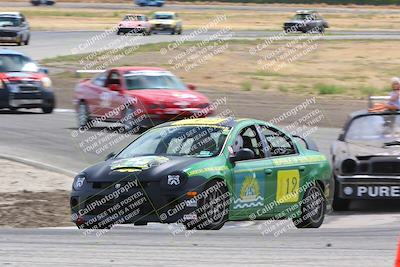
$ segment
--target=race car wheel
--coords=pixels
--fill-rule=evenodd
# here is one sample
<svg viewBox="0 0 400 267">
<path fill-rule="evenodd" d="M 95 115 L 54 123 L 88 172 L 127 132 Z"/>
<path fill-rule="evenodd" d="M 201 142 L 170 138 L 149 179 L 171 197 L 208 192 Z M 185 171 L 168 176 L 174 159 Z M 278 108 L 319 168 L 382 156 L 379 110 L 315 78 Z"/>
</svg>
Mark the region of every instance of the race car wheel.
<svg viewBox="0 0 400 267">
<path fill-rule="evenodd" d="M 81 102 L 78 107 L 78 112 L 77 116 L 78 122 L 78 127 L 85 127 L 90 121 L 90 116 L 89 109 L 85 102 Z"/>
<path fill-rule="evenodd" d="M 225 223 L 228 219 L 229 207 L 229 196 L 227 197 L 228 190 L 226 185 L 221 186 L 222 181 L 212 181 L 206 185 L 203 193 L 205 193 L 203 198 L 200 201 L 201 203 L 198 209 L 197 215 L 198 219 L 195 224 L 185 223 L 186 229 L 207 230 L 218 230 L 222 228 Z"/>
<path fill-rule="evenodd" d="M 293 221 L 297 228 L 319 228 L 321 225 L 323 223 L 326 211 L 326 200 L 324 196 L 323 192 L 318 184 L 314 184 L 309 187 L 304 194 L 302 203 L 300 208 L 301 210 L 301 214 L 299 218 L 294 218 Z"/>
<path fill-rule="evenodd" d="M 174 28 L 172 29 L 170 34 L 173 35 L 176 33 L 176 28 Z"/>
<path fill-rule="evenodd" d="M 324 33 L 325 31 L 325 27 L 323 26 L 319 26 L 318 29 L 319 34 L 320 33 Z"/>
<path fill-rule="evenodd" d="M 178 32 L 178 35 L 181 35 L 182 33 L 182 28 L 180 28 Z"/>
<path fill-rule="evenodd" d="M 24 44 L 27 45 L 28 45 L 30 40 L 30 36 L 28 35 L 27 39 L 26 39 Z"/>
<path fill-rule="evenodd" d="M 43 113 L 48 114 L 52 113 L 54 109 L 54 105 L 51 105 L 47 106 L 43 106 L 42 109 Z"/>
<path fill-rule="evenodd" d="M 117 35 L 120 35 L 121 33 L 121 31 L 119 29 L 117 32 Z"/>
</svg>

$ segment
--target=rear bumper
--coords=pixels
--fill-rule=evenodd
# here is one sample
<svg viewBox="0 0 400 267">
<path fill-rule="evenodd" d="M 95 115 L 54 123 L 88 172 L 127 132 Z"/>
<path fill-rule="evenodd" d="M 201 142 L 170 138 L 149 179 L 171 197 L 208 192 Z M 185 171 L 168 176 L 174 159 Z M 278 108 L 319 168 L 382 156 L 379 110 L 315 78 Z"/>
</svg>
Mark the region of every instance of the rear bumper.
<svg viewBox="0 0 400 267">
<path fill-rule="evenodd" d="M 337 185 L 338 187 L 336 192 L 338 192 L 340 198 L 347 199 L 400 199 L 400 176 L 380 176 L 358 175 L 352 176 L 340 176 L 336 177 Z"/>
</svg>

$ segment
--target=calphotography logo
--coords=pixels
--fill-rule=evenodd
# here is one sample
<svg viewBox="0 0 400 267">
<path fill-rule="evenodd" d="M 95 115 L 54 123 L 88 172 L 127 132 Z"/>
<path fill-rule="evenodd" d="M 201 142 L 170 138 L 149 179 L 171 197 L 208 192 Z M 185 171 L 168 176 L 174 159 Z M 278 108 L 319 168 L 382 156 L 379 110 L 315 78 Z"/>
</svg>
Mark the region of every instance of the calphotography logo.
<svg viewBox="0 0 400 267">
<path fill-rule="evenodd" d="M 180 184 L 180 176 L 178 175 L 168 175 L 168 179 L 167 184 L 172 186 L 173 185 L 177 186 L 178 185 Z"/>
</svg>

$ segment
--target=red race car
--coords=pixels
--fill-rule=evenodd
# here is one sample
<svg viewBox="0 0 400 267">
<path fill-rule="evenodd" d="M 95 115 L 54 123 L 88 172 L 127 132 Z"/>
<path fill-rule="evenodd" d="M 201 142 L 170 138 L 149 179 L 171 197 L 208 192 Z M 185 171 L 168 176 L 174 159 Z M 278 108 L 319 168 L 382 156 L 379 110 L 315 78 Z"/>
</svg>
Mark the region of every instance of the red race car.
<svg viewBox="0 0 400 267">
<path fill-rule="evenodd" d="M 190 84 L 186 85 L 181 82 L 182 81 L 170 72 L 160 68 L 144 67 L 118 67 L 102 72 L 92 79 L 86 79 L 81 81 L 75 88 L 74 102 L 78 116 L 78 125 L 84 129 L 93 126 L 93 122 L 99 121 L 114 122 L 122 123 L 125 129 L 129 131 L 135 128 L 142 127 L 147 128 L 167 121 L 176 120 L 192 117 L 197 118 L 206 117 L 214 112 L 207 97 L 195 91 L 195 86 Z"/>
</svg>

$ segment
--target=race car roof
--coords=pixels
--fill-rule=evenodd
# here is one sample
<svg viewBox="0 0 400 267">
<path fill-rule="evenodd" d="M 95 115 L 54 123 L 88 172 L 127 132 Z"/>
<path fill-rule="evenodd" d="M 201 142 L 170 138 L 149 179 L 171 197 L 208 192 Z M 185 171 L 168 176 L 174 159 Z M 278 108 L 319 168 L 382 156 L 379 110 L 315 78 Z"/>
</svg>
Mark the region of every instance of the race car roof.
<svg viewBox="0 0 400 267">
<path fill-rule="evenodd" d="M 156 11 L 158 12 L 154 12 L 154 14 L 161 15 L 174 15 L 175 13 L 176 12 L 161 11 Z"/>
<path fill-rule="evenodd" d="M 0 55 L 17 55 L 24 56 L 24 54 L 20 52 L 12 50 L 6 49 L 0 49 Z"/>
<path fill-rule="evenodd" d="M 375 115 L 373 114 L 380 115 L 385 115 L 396 114 L 400 114 L 400 111 L 391 111 L 373 112 L 369 112 L 366 108 L 365 110 L 361 110 L 353 112 L 348 116 L 351 118 L 352 118 L 365 115 Z"/>
<path fill-rule="evenodd" d="M 174 126 L 190 126 L 194 125 L 203 126 L 220 126 L 231 127 L 235 126 L 238 122 L 239 121 L 231 117 L 225 118 L 212 117 L 210 118 L 202 118 L 186 119 L 177 121 L 169 122 L 162 124 L 157 127 Z"/>
<path fill-rule="evenodd" d="M 112 68 L 113 70 L 117 70 L 122 72 L 135 71 L 166 71 L 165 69 L 157 67 L 153 67 L 137 66 L 125 66 L 121 67 Z"/>
<path fill-rule="evenodd" d="M 17 12 L 0 12 L 0 16 L 5 16 L 20 17 L 21 15 L 21 13 Z"/>
</svg>

